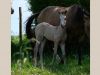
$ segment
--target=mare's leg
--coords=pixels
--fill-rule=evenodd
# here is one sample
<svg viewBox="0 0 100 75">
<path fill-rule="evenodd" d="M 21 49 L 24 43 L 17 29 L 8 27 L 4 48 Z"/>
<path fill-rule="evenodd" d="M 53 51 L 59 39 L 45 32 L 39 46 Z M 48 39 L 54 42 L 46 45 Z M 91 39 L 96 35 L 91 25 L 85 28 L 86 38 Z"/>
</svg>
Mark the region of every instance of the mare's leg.
<svg viewBox="0 0 100 75">
<path fill-rule="evenodd" d="M 51 64 L 53 64 L 57 54 L 58 43 L 54 43 L 54 52 L 52 62 Z"/>
<path fill-rule="evenodd" d="M 34 60 L 35 68 L 37 65 L 37 55 L 39 47 L 39 45 L 40 45 L 37 41 L 34 48 Z"/>
<path fill-rule="evenodd" d="M 81 49 L 78 49 L 78 65 L 81 65 L 82 63 L 82 56 Z"/>
<path fill-rule="evenodd" d="M 81 65 L 82 63 L 82 50 L 81 45 L 79 45 L 78 50 L 78 65 Z"/>
<path fill-rule="evenodd" d="M 62 53 L 62 57 L 65 65 L 66 62 L 65 53 L 65 43 L 61 43 L 60 45 Z"/>
<path fill-rule="evenodd" d="M 40 61 L 41 67 L 43 70 L 43 50 L 46 40 L 45 38 L 42 42 L 41 40 L 41 45 L 39 51 L 40 57 Z"/>
<path fill-rule="evenodd" d="M 78 65 L 81 65 L 82 63 L 82 44 L 84 40 L 85 35 L 81 36 L 81 38 L 79 40 L 78 45 L 78 49 L 77 47 L 78 51 Z"/>
</svg>

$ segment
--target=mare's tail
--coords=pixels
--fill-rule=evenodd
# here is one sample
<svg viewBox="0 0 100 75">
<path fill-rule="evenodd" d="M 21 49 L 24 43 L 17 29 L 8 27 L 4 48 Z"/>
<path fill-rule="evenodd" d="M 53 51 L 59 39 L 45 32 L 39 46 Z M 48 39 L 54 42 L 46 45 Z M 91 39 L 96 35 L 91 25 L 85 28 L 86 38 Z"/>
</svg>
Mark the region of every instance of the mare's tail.
<svg viewBox="0 0 100 75">
<path fill-rule="evenodd" d="M 31 28 L 31 25 L 33 21 L 33 19 L 37 19 L 37 18 L 39 14 L 40 13 L 37 13 L 32 15 L 27 19 L 26 24 L 26 35 L 28 39 L 30 39 L 35 36 L 34 32 Z"/>
</svg>

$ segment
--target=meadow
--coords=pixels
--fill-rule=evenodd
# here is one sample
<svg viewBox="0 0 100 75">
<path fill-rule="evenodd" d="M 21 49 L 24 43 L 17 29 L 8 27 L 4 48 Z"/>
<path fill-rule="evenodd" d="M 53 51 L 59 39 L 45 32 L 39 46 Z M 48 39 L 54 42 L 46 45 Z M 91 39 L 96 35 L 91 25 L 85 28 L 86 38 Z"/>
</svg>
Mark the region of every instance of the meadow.
<svg viewBox="0 0 100 75">
<path fill-rule="evenodd" d="M 82 65 L 78 65 L 77 62 L 77 56 L 73 55 L 67 57 L 66 60 L 67 60 L 66 65 L 60 64 L 59 65 L 56 61 L 55 63 L 51 65 L 50 63 L 52 59 L 52 55 L 44 53 L 44 67 L 43 71 L 38 65 L 38 67 L 34 67 L 34 65 L 32 63 L 31 48 L 29 44 L 28 40 L 24 35 L 23 40 L 22 47 L 19 47 L 19 40 L 18 36 L 11 36 L 11 59 L 12 59 L 11 63 L 12 61 L 11 66 L 11 74 L 14 75 L 90 75 L 90 58 L 88 54 L 84 54 L 83 56 Z"/>
</svg>

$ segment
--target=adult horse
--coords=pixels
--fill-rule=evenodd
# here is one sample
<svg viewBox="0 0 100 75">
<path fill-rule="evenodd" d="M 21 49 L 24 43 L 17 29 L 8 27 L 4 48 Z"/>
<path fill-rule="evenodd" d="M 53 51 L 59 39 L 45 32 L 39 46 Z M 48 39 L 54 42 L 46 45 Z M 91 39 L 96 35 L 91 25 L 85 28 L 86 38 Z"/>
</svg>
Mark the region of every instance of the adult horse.
<svg viewBox="0 0 100 75">
<path fill-rule="evenodd" d="M 81 6 L 74 4 L 76 5 L 74 5 L 67 7 L 52 6 L 49 6 L 45 8 L 39 13 L 37 13 L 29 17 L 26 24 L 26 34 L 29 39 L 30 39 L 34 36 L 33 32 L 34 33 L 32 29 L 31 30 L 31 25 L 33 21 L 34 18 L 37 20 L 36 23 L 46 22 L 55 26 L 59 25 L 60 21 L 58 11 L 60 12 L 61 11 L 67 11 L 67 16 L 66 14 L 67 18 L 67 24 L 66 22 L 67 26 L 67 31 L 66 31 L 68 35 L 69 39 L 67 40 L 73 40 L 79 44 L 82 40 L 81 40 L 83 37 L 85 32 L 85 28 L 83 27 L 85 27 L 84 23 L 84 12 L 82 8 L 83 7 L 79 7 Z M 81 54 L 82 56 L 81 52 L 81 49 L 78 49 L 78 64 L 81 64 Z M 85 14 L 88 15 L 86 12 Z"/>
</svg>

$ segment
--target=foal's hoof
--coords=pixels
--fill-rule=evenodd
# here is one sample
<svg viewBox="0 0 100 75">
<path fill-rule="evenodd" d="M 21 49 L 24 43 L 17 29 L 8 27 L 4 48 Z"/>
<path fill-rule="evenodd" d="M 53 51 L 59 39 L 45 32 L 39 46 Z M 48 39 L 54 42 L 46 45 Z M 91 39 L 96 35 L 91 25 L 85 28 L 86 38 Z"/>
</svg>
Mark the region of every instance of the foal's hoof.
<svg viewBox="0 0 100 75">
<path fill-rule="evenodd" d="M 78 65 L 82 65 L 82 63 L 80 62 L 78 62 Z"/>
<path fill-rule="evenodd" d="M 52 61 L 49 65 L 51 65 L 49 66 L 53 65 L 53 63 Z"/>
<path fill-rule="evenodd" d="M 64 61 L 62 59 L 59 64 L 64 64 Z"/>
<path fill-rule="evenodd" d="M 44 68 L 42 65 L 41 67 L 42 71 Z"/>
<path fill-rule="evenodd" d="M 37 65 L 35 64 L 31 64 L 34 66 L 32 67 L 37 67 Z"/>
</svg>

